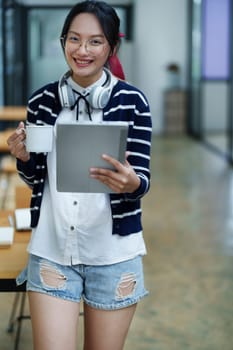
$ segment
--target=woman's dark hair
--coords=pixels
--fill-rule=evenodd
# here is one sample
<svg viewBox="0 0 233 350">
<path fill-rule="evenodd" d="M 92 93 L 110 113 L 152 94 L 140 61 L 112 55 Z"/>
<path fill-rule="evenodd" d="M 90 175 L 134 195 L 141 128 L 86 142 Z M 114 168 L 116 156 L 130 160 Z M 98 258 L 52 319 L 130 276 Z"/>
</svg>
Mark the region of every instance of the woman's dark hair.
<svg viewBox="0 0 233 350">
<path fill-rule="evenodd" d="M 120 41 L 119 34 L 120 21 L 118 16 L 115 10 L 109 5 L 102 1 L 87 0 L 82 2 L 78 3 L 72 7 L 65 20 L 61 34 L 61 37 L 64 37 L 68 33 L 70 26 L 72 22 L 76 16 L 82 13 L 89 13 L 95 15 L 99 22 L 101 26 L 105 36 L 109 44 L 111 49 L 111 53 L 113 53 L 114 49 Z"/>
</svg>

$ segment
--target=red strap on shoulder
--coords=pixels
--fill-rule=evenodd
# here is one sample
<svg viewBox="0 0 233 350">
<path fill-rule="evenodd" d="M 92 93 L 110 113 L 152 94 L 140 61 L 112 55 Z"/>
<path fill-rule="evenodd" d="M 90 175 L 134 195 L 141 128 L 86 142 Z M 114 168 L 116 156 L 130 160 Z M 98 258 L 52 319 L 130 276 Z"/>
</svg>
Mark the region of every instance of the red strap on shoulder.
<svg viewBox="0 0 233 350">
<path fill-rule="evenodd" d="M 111 55 L 113 56 L 109 57 L 109 66 L 111 73 L 120 79 L 123 80 L 125 80 L 125 75 L 123 69 L 123 68 L 119 59 L 117 55 Z"/>
</svg>

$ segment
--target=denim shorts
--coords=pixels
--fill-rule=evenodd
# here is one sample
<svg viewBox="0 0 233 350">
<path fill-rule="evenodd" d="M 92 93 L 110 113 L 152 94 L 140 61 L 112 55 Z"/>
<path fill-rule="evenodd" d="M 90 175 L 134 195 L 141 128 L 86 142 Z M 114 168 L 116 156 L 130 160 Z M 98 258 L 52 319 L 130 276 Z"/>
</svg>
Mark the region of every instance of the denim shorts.
<svg viewBox="0 0 233 350">
<path fill-rule="evenodd" d="M 133 259 L 111 265 L 95 266 L 83 265 L 83 264 L 67 266 L 61 265 L 43 258 L 34 255 L 30 255 L 28 265 L 17 278 L 17 286 L 27 281 L 27 291 L 33 291 L 64 299 L 71 301 L 78 302 L 82 300 L 87 304 L 94 308 L 106 310 L 112 310 L 124 308 L 134 304 L 149 293 L 144 287 L 144 282 L 142 257 L 138 256 Z"/>
</svg>

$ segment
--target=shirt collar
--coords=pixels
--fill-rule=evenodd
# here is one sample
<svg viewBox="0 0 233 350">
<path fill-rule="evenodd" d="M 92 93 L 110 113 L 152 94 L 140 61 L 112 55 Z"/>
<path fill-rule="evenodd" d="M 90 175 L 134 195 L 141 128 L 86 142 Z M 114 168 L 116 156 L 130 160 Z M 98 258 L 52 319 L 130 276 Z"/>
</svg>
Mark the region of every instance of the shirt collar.
<svg viewBox="0 0 233 350">
<path fill-rule="evenodd" d="M 96 82 L 85 88 L 84 88 L 74 81 L 71 76 L 67 79 L 67 82 L 72 88 L 74 90 L 80 94 L 82 94 L 84 96 L 89 93 L 94 86 L 101 86 L 105 83 L 107 76 L 105 72 L 106 71 L 103 71 L 101 76 Z"/>
</svg>

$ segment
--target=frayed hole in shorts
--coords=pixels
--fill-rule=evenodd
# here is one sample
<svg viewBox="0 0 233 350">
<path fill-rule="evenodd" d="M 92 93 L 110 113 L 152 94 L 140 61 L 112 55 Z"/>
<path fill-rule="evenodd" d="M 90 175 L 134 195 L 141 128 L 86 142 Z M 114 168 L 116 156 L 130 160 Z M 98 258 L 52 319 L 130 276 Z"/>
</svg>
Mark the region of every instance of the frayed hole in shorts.
<svg viewBox="0 0 233 350">
<path fill-rule="evenodd" d="M 43 261 L 40 265 L 40 276 L 43 284 L 48 287 L 51 288 L 60 288 L 64 287 L 67 279 L 65 275 L 64 275 L 56 268 L 48 263 L 44 262 Z"/>
<path fill-rule="evenodd" d="M 116 299 L 119 300 L 124 299 L 133 295 L 135 290 L 137 281 L 136 282 L 136 277 L 134 273 L 124 273 L 122 275 L 116 290 Z"/>
</svg>

